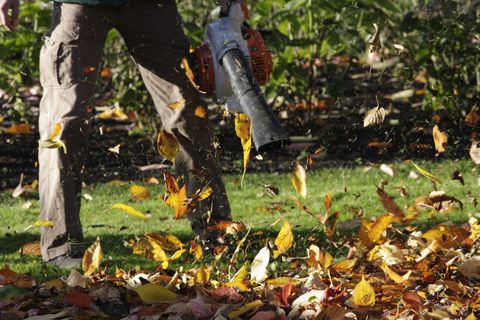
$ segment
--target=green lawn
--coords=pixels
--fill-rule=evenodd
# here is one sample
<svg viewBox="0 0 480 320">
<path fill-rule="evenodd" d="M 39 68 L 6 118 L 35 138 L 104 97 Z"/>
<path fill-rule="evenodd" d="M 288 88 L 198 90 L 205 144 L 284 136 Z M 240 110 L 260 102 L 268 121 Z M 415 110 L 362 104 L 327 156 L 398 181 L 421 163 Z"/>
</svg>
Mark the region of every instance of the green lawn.
<svg viewBox="0 0 480 320">
<path fill-rule="evenodd" d="M 93 200 L 82 199 L 83 204 L 81 213 L 87 245 L 93 242 L 97 236 L 101 238 L 105 261 L 111 266 L 119 266 L 125 269 L 130 269 L 136 266 L 151 270 L 156 266 L 153 261 L 131 254 L 131 249 L 125 246 L 124 242 L 132 235 L 140 235 L 148 232 L 171 233 L 186 241 L 192 238 L 187 220 L 173 220 L 173 210 L 162 203 L 163 185 L 150 185 L 136 181 L 122 185 L 104 184 L 88 185 L 82 193 L 91 195 Z M 402 209 L 406 209 L 418 196 L 426 195 L 433 190 L 431 181 L 421 176 L 416 179 L 409 178 L 409 172 L 415 170 L 411 164 L 400 162 L 391 164 L 396 174 L 392 177 L 379 170 L 378 166 L 359 166 L 355 168 L 329 168 L 307 173 L 308 198 L 301 201 L 317 216 L 324 212 L 323 200 L 327 191 L 333 194 L 332 211 L 340 211 L 342 220 L 354 218 L 354 212 L 363 211 L 366 218 L 386 213 L 376 193 L 376 189 L 382 180 L 389 182 L 384 188 Z M 296 249 L 299 255 L 305 255 L 306 239 L 314 235 L 322 239 L 322 227 L 315 218 L 310 216 L 300 209 L 290 200 L 290 196 L 295 194 L 288 174 L 247 174 L 242 188 L 240 184 L 240 176 L 226 176 L 225 180 L 231 202 L 234 219 L 239 220 L 252 227 L 252 238 L 255 231 L 264 230 L 266 236 L 274 238 L 282 224 L 271 225 L 281 216 L 289 220 L 297 239 Z M 18 250 L 23 243 L 39 239 L 39 230 L 35 227 L 24 230 L 38 219 L 38 193 L 29 192 L 16 199 L 11 197 L 11 189 L 0 193 L 0 214 L 2 218 L 0 228 L 0 264 L 7 264 L 17 272 L 31 272 L 39 276 L 48 276 L 52 271 L 41 268 L 40 258 L 20 255 Z M 476 213 L 473 197 L 480 194 L 479 176 L 474 164 L 470 161 L 419 162 L 421 166 L 440 178 L 443 184 L 437 188 L 463 201 L 464 210 L 455 210 L 449 216 L 439 215 L 432 217 L 430 210 L 425 210 L 415 223 L 424 228 L 447 219 L 457 223 L 466 222 L 468 215 Z M 109 209 L 113 204 L 119 202 L 128 204 L 143 212 L 151 212 L 151 218 L 143 221 L 118 210 Z M 135 183 L 147 186 L 152 193 L 149 199 L 139 202 L 130 200 L 129 187 Z M 451 179 L 451 174 L 458 169 L 465 179 L 465 185 Z M 274 185 L 281 191 L 277 197 L 272 195 L 262 186 L 266 184 Z M 28 210 L 21 207 L 29 200 L 33 204 Z M 282 208 L 281 212 L 264 209 L 276 206 Z M 407 197 L 400 197 L 402 186 L 408 193 Z"/>
</svg>

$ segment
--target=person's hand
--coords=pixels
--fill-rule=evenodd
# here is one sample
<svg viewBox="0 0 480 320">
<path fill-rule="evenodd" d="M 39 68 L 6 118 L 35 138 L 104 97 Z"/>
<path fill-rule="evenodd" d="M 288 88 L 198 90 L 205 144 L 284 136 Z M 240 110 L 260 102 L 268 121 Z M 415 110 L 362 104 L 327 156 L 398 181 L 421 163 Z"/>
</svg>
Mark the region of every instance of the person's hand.
<svg viewBox="0 0 480 320">
<path fill-rule="evenodd" d="M 5 26 L 7 30 L 14 32 L 18 23 L 19 13 L 20 0 L 0 0 L 0 25 Z"/>
</svg>

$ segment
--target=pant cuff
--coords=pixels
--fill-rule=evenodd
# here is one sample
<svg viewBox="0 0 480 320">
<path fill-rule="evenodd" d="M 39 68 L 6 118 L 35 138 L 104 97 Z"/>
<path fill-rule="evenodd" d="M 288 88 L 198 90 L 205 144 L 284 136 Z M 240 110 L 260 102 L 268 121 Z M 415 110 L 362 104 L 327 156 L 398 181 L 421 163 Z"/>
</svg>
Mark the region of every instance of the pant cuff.
<svg viewBox="0 0 480 320">
<path fill-rule="evenodd" d="M 77 244 L 67 243 L 60 246 L 53 248 L 47 249 L 43 256 L 42 256 L 44 261 L 48 261 L 56 258 L 57 257 L 64 255 L 77 256 L 81 257 L 81 255 L 83 251 L 83 246 Z"/>
</svg>

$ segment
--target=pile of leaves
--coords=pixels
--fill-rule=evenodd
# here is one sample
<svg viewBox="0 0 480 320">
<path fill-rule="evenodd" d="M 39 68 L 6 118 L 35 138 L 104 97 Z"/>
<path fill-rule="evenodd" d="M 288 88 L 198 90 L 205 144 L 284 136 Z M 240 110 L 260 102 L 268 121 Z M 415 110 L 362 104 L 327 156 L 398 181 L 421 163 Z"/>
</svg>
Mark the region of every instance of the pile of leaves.
<svg viewBox="0 0 480 320">
<path fill-rule="evenodd" d="M 133 252 L 158 262 L 157 270 L 111 268 L 103 259 L 101 240 L 97 239 L 84 254 L 81 272 L 72 270 L 69 276 L 39 283 L 28 274 L 18 274 L 5 265 L 0 271 L 0 317 L 8 319 L 84 319 L 89 318 L 134 319 L 402 319 L 475 319 L 480 315 L 480 222 L 473 214 L 465 224 L 458 226 L 446 222 L 423 231 L 412 224 L 422 211 L 444 215 L 462 206 L 461 201 L 438 190 L 417 198 L 406 210 L 402 210 L 384 189 L 382 182 L 376 192 L 387 213 L 370 219 L 359 216 L 355 220 L 337 221 L 341 213 L 332 211 L 332 193 L 325 194 L 323 213 L 312 212 L 297 197 L 291 197 L 300 210 L 318 220 L 317 230 L 306 239 L 300 238 L 288 220 L 281 216 L 271 225 L 282 224 L 279 233 L 270 237 L 262 231 L 255 231 L 239 222 L 224 221 L 212 226 L 210 231 L 218 236 L 214 241 L 207 243 L 194 239 L 185 244 L 174 235 L 149 233 L 131 237 L 127 244 Z M 191 204 L 208 197 L 209 191 L 204 190 L 189 202 L 181 200 L 182 192 L 173 176 L 165 174 L 166 202 L 173 207 L 176 216 L 181 217 Z M 306 170 L 299 163 L 292 174 L 292 184 L 301 198 L 307 197 Z M 133 199 L 140 201 L 150 196 L 147 188 L 135 185 L 129 188 Z M 431 180 L 435 189 L 442 183 L 435 175 L 412 163 L 418 174 Z M 123 203 L 113 206 L 141 219 L 150 219 L 147 215 Z M 38 246 L 30 244 L 23 247 L 23 254 L 38 254 Z M 39 221 L 37 225 L 52 226 L 46 221 Z M 270 186 L 273 195 L 276 188 Z"/>
</svg>

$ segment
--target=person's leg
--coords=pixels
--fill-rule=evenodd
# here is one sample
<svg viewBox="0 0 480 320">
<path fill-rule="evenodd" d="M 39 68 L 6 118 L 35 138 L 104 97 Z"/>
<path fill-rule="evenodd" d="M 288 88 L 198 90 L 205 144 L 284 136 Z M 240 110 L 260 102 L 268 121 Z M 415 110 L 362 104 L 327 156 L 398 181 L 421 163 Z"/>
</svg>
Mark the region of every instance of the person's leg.
<svg viewBox="0 0 480 320">
<path fill-rule="evenodd" d="M 42 227 L 41 242 L 42 257 L 46 262 L 63 255 L 77 256 L 82 254 L 83 248 L 77 243 L 83 240 L 82 228 L 79 215 L 82 180 L 81 173 L 85 158 L 90 127 L 90 115 L 87 111 L 87 107 L 94 90 L 94 85 L 106 35 L 110 28 L 104 11 L 97 8 L 72 4 L 58 4 L 54 4 L 51 30 L 45 41 L 40 54 L 40 69 L 43 94 L 40 105 L 39 128 L 41 140 L 48 139 L 56 123 L 61 123 L 62 129 L 59 137 L 66 144 L 66 153 L 61 149 L 39 148 L 39 173 L 40 219 L 53 221 L 53 227 Z"/>
<path fill-rule="evenodd" d="M 230 208 L 224 185 L 221 179 L 221 170 L 215 155 L 215 149 L 213 145 L 213 136 L 207 116 L 194 113 L 197 107 L 206 109 L 206 105 L 199 95 L 198 91 L 191 83 L 181 65 L 182 58 L 188 54 L 189 43 L 183 32 L 181 21 L 174 0 L 153 0 L 148 2 L 138 3 L 122 8 L 122 14 L 115 20 L 115 26 L 121 33 L 138 66 L 148 90 L 152 96 L 157 110 L 162 120 L 164 129 L 175 136 L 181 149 L 177 156 L 175 165 L 183 172 L 188 197 L 208 185 L 213 189 L 213 195 L 196 206 L 194 210 L 188 214 L 194 233 L 201 234 L 205 231 L 207 226 L 222 220 L 231 220 Z"/>
</svg>

